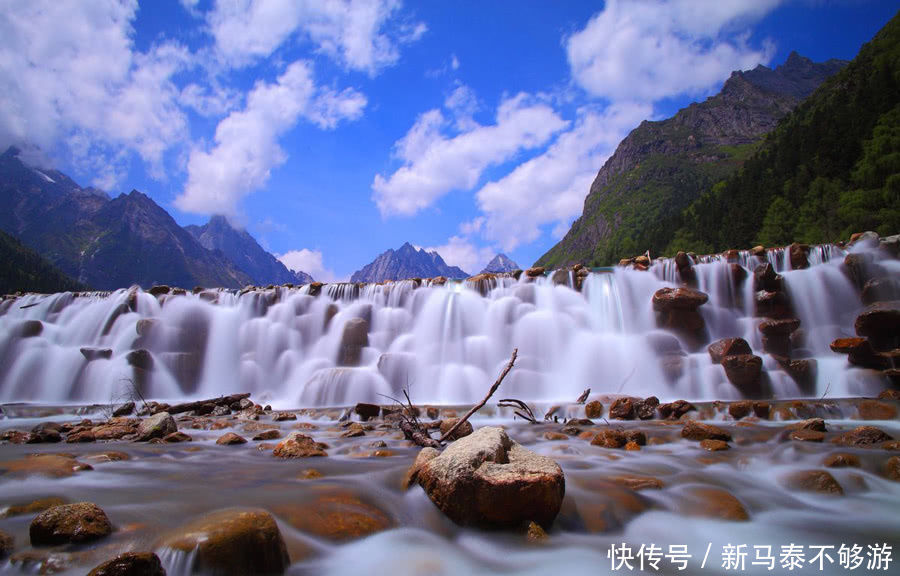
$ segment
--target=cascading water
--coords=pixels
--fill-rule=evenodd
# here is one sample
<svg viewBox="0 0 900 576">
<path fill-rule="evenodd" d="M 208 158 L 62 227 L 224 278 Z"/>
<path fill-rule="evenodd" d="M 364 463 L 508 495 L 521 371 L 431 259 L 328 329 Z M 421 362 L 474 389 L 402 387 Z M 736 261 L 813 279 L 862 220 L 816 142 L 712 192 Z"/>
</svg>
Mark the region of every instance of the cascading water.
<svg viewBox="0 0 900 576">
<path fill-rule="evenodd" d="M 332 284 L 321 287 L 321 294 L 310 287 L 156 296 L 137 289 L 77 296 L 72 294 L 28 295 L 0 304 L 0 401 L 109 402 L 136 384 L 147 397 L 170 400 L 247 391 L 277 406 L 347 405 L 363 401 L 383 403 L 407 387 L 417 403 L 469 403 L 479 400 L 515 347 L 519 349 L 517 368 L 503 385 L 506 395 L 533 401 L 572 401 L 582 390 L 700 400 L 742 396 L 706 351 L 706 345 L 720 338 L 743 337 L 764 360 L 765 372 L 775 396 L 857 395 L 882 389 L 886 379 L 877 372 L 853 367 L 828 348 L 832 339 L 854 335 L 853 320 L 862 307 L 858 291 L 842 267 L 844 250 L 830 245 L 811 248 L 808 269 L 792 269 L 789 249 L 770 250 L 762 260 L 744 251 L 733 257 L 706 257 L 692 262 L 696 288 L 710 296 L 700 310 L 706 327 L 700 343 L 659 328 L 650 300 L 658 289 L 679 284 L 679 271 L 672 260 L 658 260 L 648 272 L 622 268 L 597 270 L 585 277 L 578 292 L 573 272 L 517 281 L 509 277 L 487 277 L 465 283 L 408 281 L 377 285 Z M 804 391 L 763 348 L 755 313 L 754 269 L 767 260 L 781 273 L 804 336 L 797 353 L 819 363 L 814 389 Z M 886 259 L 882 263 L 896 278 L 900 263 Z"/>
</svg>

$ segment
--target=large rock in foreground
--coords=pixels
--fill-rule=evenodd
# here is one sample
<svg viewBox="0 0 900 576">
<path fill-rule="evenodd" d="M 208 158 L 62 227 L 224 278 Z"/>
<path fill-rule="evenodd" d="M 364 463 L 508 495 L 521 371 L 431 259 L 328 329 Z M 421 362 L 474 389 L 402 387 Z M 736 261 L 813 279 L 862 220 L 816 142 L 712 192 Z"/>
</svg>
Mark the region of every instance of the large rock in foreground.
<svg viewBox="0 0 900 576">
<path fill-rule="evenodd" d="M 561 467 L 551 459 L 537 454 L 511 440 L 503 429 L 496 427 L 485 427 L 453 443 L 439 456 L 425 463 L 418 472 L 417 479 L 433 502 L 450 518 L 458 524 L 493 528 L 514 527 L 534 521 L 546 527 L 550 526 L 560 510 L 565 490 L 565 480 Z"/>
<path fill-rule="evenodd" d="M 194 553 L 194 565 L 188 569 L 193 573 L 211 573 L 223 575 L 268 574 L 282 574 L 290 562 L 285 543 L 274 519 L 268 512 L 258 509 L 225 509 L 203 516 L 183 526 L 174 534 L 162 541 L 161 546 L 189 554 Z"/>
<path fill-rule="evenodd" d="M 138 553 L 128 552 L 120 555 L 96 567 L 88 573 L 88 576 L 166 576 L 166 572 L 163 568 L 159 558 L 155 553 Z"/>
<path fill-rule="evenodd" d="M 63 505 L 51 507 L 35 517 L 31 523 L 29 530 L 30 539 L 33 546 L 88 542 L 108 536 L 112 531 L 112 525 L 103 510 L 95 504 L 86 502 Z"/>
</svg>

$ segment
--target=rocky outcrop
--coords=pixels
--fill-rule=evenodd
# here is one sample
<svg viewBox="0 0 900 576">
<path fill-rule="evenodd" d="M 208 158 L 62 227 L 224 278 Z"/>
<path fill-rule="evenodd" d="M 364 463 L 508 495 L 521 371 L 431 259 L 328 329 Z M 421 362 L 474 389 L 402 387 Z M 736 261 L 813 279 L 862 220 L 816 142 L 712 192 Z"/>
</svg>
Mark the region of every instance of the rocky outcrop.
<svg viewBox="0 0 900 576">
<path fill-rule="evenodd" d="M 510 439 L 501 428 L 485 427 L 449 445 L 442 454 L 424 463 L 417 473 L 417 480 L 437 507 L 457 524 L 484 527 L 515 527 L 532 520 L 548 528 L 559 512 L 565 491 L 565 480 L 561 469 L 553 460 L 530 451 Z"/>
</svg>

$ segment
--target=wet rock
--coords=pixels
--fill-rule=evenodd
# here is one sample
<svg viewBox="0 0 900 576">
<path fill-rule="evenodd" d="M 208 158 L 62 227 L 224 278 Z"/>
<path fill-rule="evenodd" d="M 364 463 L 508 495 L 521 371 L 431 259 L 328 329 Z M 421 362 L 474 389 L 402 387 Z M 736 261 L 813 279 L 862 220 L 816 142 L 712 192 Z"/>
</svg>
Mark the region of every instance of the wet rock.
<svg viewBox="0 0 900 576">
<path fill-rule="evenodd" d="M 35 514 L 46 510 L 52 507 L 67 504 L 66 500 L 60 497 L 48 497 L 27 502 L 19 503 L 11 505 L 0 511 L 0 518 L 18 516 L 28 514 Z"/>
<path fill-rule="evenodd" d="M 454 441 L 472 434 L 473 428 L 470 422 L 466 420 L 447 440 Z M 442 436 L 448 432 L 459 420 L 459 418 L 446 418 L 440 422 L 440 431 Z"/>
<path fill-rule="evenodd" d="M 403 489 L 408 489 L 418 482 L 418 474 L 421 468 L 428 462 L 440 455 L 439 451 L 430 447 L 425 447 L 420 450 L 413 463 L 408 469 L 405 475 L 401 485 Z"/>
<path fill-rule="evenodd" d="M 867 281 L 863 288 L 861 295 L 862 302 L 867 305 L 882 302 L 900 300 L 900 279 L 890 278 L 878 278 Z"/>
<path fill-rule="evenodd" d="M 891 400 L 900 401 L 900 390 L 887 389 L 880 392 L 877 399 L 886 400 Z"/>
<path fill-rule="evenodd" d="M 291 458 L 322 457 L 327 456 L 323 444 L 315 442 L 312 438 L 297 431 L 291 433 L 288 437 L 277 445 L 273 452 L 273 455 L 280 458 Z"/>
<path fill-rule="evenodd" d="M 112 413 L 113 417 L 118 417 L 127 416 L 133 413 L 135 409 L 135 403 L 130 401 L 123 404 L 116 408 Z"/>
<path fill-rule="evenodd" d="M 83 443 L 94 442 L 96 439 L 94 435 L 93 430 L 79 430 L 81 431 L 73 432 L 69 433 L 66 437 L 66 443 Z"/>
<path fill-rule="evenodd" d="M 859 417 L 864 420 L 893 420 L 897 418 L 898 411 L 896 405 L 890 403 L 873 400 L 863 400 L 857 405 Z"/>
<path fill-rule="evenodd" d="M 261 432 L 255 435 L 252 439 L 254 441 L 265 441 L 279 439 L 281 438 L 281 432 L 276 429 L 270 429 Z"/>
<path fill-rule="evenodd" d="M 690 411 L 695 411 L 696 407 L 692 404 L 684 400 L 678 400 L 671 403 L 660 404 L 658 407 L 658 411 L 662 419 L 678 420 Z"/>
<path fill-rule="evenodd" d="M 561 469 L 553 460 L 530 451 L 511 440 L 500 427 L 484 427 L 448 446 L 441 455 L 425 463 L 418 473 L 418 481 L 433 502 L 450 518 L 458 524 L 485 527 L 514 527 L 533 520 L 546 527 L 551 525 L 560 509 L 565 491 L 565 480 Z"/>
<path fill-rule="evenodd" d="M 892 363 L 891 358 L 886 355 L 876 352 L 868 340 L 860 339 L 863 341 L 855 343 L 849 350 L 848 360 L 852 365 L 879 370 L 889 369 Z"/>
<path fill-rule="evenodd" d="M 625 433 L 625 437 L 628 443 L 633 443 L 639 446 L 643 446 L 647 444 L 647 439 L 645 433 L 639 430 L 626 430 Z"/>
<path fill-rule="evenodd" d="M 823 442 L 825 435 L 823 431 L 804 429 L 790 431 L 789 435 L 790 439 L 795 441 L 816 442 Z"/>
<path fill-rule="evenodd" d="M 748 396 L 761 396 L 760 378 L 762 373 L 762 359 L 758 356 L 750 354 L 741 354 L 737 355 L 727 356 L 722 359 L 722 365 L 729 381 L 744 394 Z"/>
<path fill-rule="evenodd" d="M 855 454 L 847 453 L 832 453 L 824 461 L 824 466 L 831 468 L 837 468 L 852 467 L 856 468 L 860 467 L 860 459 Z"/>
<path fill-rule="evenodd" d="M 597 400 L 589 402 L 585 405 L 585 413 L 587 418 L 592 419 L 598 418 L 602 417 L 603 411 L 603 403 Z"/>
<path fill-rule="evenodd" d="M 277 422 L 286 421 L 293 421 L 297 420 L 296 414 L 289 412 L 281 412 L 273 416 L 273 421 Z"/>
<path fill-rule="evenodd" d="M 9 556 L 12 552 L 14 548 L 14 540 L 12 536 L 1 530 L 0 531 L 0 560 L 2 560 Z"/>
<path fill-rule="evenodd" d="M 900 482 L 900 457 L 896 456 L 891 456 L 887 461 L 885 465 L 885 476 L 889 479 L 896 482 Z"/>
<path fill-rule="evenodd" d="M 802 470 L 788 474 L 781 479 L 782 484 L 791 489 L 808 492 L 816 492 L 825 494 L 842 495 L 844 492 L 841 486 L 837 481 L 829 472 L 821 470 Z"/>
<path fill-rule="evenodd" d="M 232 432 L 228 432 L 220 437 L 216 440 L 216 444 L 221 445 L 233 445 L 244 444 L 248 441 L 244 437 Z"/>
<path fill-rule="evenodd" d="M 789 250 L 789 255 L 792 269 L 795 270 L 808 268 L 809 264 L 808 257 L 810 248 L 809 245 L 803 244 L 795 243 L 790 245 Z"/>
<path fill-rule="evenodd" d="M 632 441 L 628 441 L 623 448 L 627 451 L 640 451 L 641 449 L 641 445 L 637 443 Z"/>
<path fill-rule="evenodd" d="M 95 504 L 86 502 L 67 504 L 52 507 L 46 510 L 33 519 L 29 528 L 30 541 L 33 546 L 65 544 L 72 543 L 83 543 L 99 539 L 109 535 L 112 531 L 112 526 L 103 510 Z"/>
<path fill-rule="evenodd" d="M 708 346 L 708 351 L 713 363 L 720 364 L 725 357 L 737 355 L 752 355 L 752 350 L 746 340 L 742 338 L 725 338 L 717 341 Z"/>
<path fill-rule="evenodd" d="M 43 423 L 33 428 L 29 437 L 27 438 L 26 443 L 32 444 L 39 443 L 57 443 L 61 441 L 60 426 L 55 423 L 50 422 L 46 423 Z"/>
<path fill-rule="evenodd" d="M 788 426 L 790 430 L 809 430 L 822 432 L 826 432 L 827 430 L 825 422 L 822 418 L 810 418 Z"/>
<path fill-rule="evenodd" d="M 641 420 L 648 420 L 654 418 L 656 410 L 659 404 L 659 398 L 652 396 L 641 400 L 634 402 L 634 414 Z"/>
<path fill-rule="evenodd" d="M 635 415 L 634 405 L 634 401 L 632 398 L 624 397 L 620 397 L 613 402 L 609 409 L 609 417 L 613 419 L 628 420 L 634 419 Z"/>
<path fill-rule="evenodd" d="M 357 403 L 353 411 L 363 420 L 370 420 L 378 417 L 380 413 L 380 406 L 374 404 L 362 403 Z"/>
<path fill-rule="evenodd" d="M 166 576 L 166 572 L 163 568 L 159 558 L 155 553 L 141 553 L 127 552 L 99 565 L 90 571 L 88 576 Z"/>
<path fill-rule="evenodd" d="M 540 277 L 544 275 L 546 271 L 544 267 L 533 267 L 525 270 L 525 275 L 529 278 L 535 278 Z"/>
<path fill-rule="evenodd" d="M 856 317 L 855 328 L 857 335 L 868 337 L 874 348 L 885 348 L 898 346 L 900 337 L 900 300 L 884 302 L 879 302 L 868 306 Z"/>
<path fill-rule="evenodd" d="M 743 504 L 734 495 L 727 491 L 719 488 L 703 487 L 690 489 L 686 494 L 688 501 L 683 505 L 684 511 L 692 515 L 732 521 L 749 521 L 749 515 Z"/>
<path fill-rule="evenodd" d="M 175 432 L 167 435 L 163 438 L 163 442 L 168 443 L 176 443 L 191 442 L 192 440 L 191 436 L 187 435 L 187 434 L 180 431 Z"/>
<path fill-rule="evenodd" d="M 761 322 L 758 327 L 759 331 L 765 336 L 782 335 L 788 335 L 799 328 L 800 324 L 800 320 L 793 318 L 788 318 L 784 319 L 771 319 Z"/>
<path fill-rule="evenodd" d="M 43 330 L 43 324 L 38 320 L 25 320 L 19 327 L 18 334 L 20 338 L 30 338 L 39 336 Z"/>
<path fill-rule="evenodd" d="M 753 411 L 753 403 L 750 401 L 738 401 L 732 402 L 728 405 L 728 413 L 733 419 L 738 420 L 750 415 Z"/>
<path fill-rule="evenodd" d="M 100 359 L 110 359 L 112 356 L 112 350 L 107 348 L 103 348 L 81 347 L 80 351 L 84 358 L 89 362 Z"/>
<path fill-rule="evenodd" d="M 730 449 L 730 446 L 725 441 L 713 439 L 705 439 L 700 442 L 700 446 L 704 449 L 711 452 L 722 451 Z"/>
<path fill-rule="evenodd" d="M 842 434 L 833 440 L 833 442 L 840 445 L 849 446 L 870 447 L 881 443 L 893 440 L 893 438 L 878 428 L 871 426 L 861 426 Z"/>
<path fill-rule="evenodd" d="M 152 370 L 153 366 L 153 358 L 151 353 L 145 349 L 137 349 L 129 352 L 126 356 L 126 362 L 135 368 L 148 371 Z"/>
<path fill-rule="evenodd" d="M 365 430 L 362 425 L 354 421 L 345 431 L 340 434 L 340 437 L 344 438 L 359 437 L 365 435 Z"/>
<path fill-rule="evenodd" d="M 708 295 L 702 292 L 688 288 L 671 288 L 667 287 L 659 290 L 653 295 L 652 302 L 654 310 L 658 312 L 667 312 L 678 309 L 681 310 L 695 310 L 708 301 Z"/>
<path fill-rule="evenodd" d="M 162 438 L 177 431 L 177 426 L 171 415 L 167 412 L 160 412 L 141 421 L 137 429 L 137 437 L 138 441 L 148 441 L 154 438 Z"/>
<path fill-rule="evenodd" d="M 218 511 L 196 519 L 183 526 L 161 542 L 161 547 L 168 548 L 187 554 L 193 553 L 194 563 L 188 570 L 192 573 L 213 573 L 228 576 L 238 576 L 248 574 L 282 574 L 290 563 L 285 543 L 274 519 L 268 512 L 258 509 L 227 509 Z"/>
<path fill-rule="evenodd" d="M 342 542 L 364 537 L 392 528 L 395 523 L 387 513 L 350 492 L 344 491 L 333 491 L 316 497 L 313 501 L 279 506 L 274 509 L 275 513 L 299 530 L 331 541 Z"/>
<path fill-rule="evenodd" d="M 526 532 L 526 537 L 528 541 L 533 542 L 540 542 L 544 541 L 548 537 L 547 534 L 542 527 L 538 524 L 532 521 L 533 522 L 529 522 Z"/>
<path fill-rule="evenodd" d="M 731 435 L 723 429 L 716 426 L 691 420 L 686 423 L 682 429 L 681 433 L 682 437 L 691 440 L 700 441 L 708 439 L 727 441 L 732 441 Z"/>
<path fill-rule="evenodd" d="M 658 490 L 664 488 L 664 483 L 658 478 L 650 476 L 642 476 L 626 474 L 605 478 L 607 480 L 635 491 L 650 489 Z"/>
<path fill-rule="evenodd" d="M 337 364 L 340 366 L 356 366 L 360 365 L 362 354 L 362 350 L 369 345 L 368 336 L 369 324 L 365 319 L 359 318 L 351 318 L 344 325 L 340 347 L 338 354 Z"/>
<path fill-rule="evenodd" d="M 620 430 L 607 428 L 600 431 L 591 441 L 591 445 L 614 449 L 623 448 L 628 441 L 624 432 Z"/>
<path fill-rule="evenodd" d="M 569 439 L 569 436 L 563 433 L 559 432 L 548 431 L 544 433 L 543 437 L 547 440 L 552 441 L 564 441 Z"/>
<path fill-rule="evenodd" d="M 104 440 L 118 440 L 137 433 L 137 426 L 126 423 L 116 424 L 118 423 L 110 423 L 95 427 L 91 431 L 95 440 L 103 441 Z"/>
<path fill-rule="evenodd" d="M 23 476 L 35 475 L 42 475 L 55 478 L 61 478 L 70 476 L 79 471 L 94 470 L 90 465 L 76 460 L 73 456 L 65 454 L 32 454 L 21 459 L 4 462 L 0 465 L 0 469 L 5 470 L 11 474 Z"/>
</svg>

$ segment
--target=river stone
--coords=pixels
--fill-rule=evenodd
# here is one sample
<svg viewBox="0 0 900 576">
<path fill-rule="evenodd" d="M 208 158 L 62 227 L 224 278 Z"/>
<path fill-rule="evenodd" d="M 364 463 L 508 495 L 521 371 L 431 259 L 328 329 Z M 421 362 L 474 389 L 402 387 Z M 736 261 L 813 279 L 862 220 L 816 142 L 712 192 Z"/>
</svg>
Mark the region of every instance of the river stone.
<svg viewBox="0 0 900 576">
<path fill-rule="evenodd" d="M 308 457 L 327 456 L 322 444 L 316 442 L 310 437 L 303 434 L 298 431 L 294 431 L 290 435 L 277 445 L 273 452 L 274 456 L 282 458 L 291 458 Z"/>
<path fill-rule="evenodd" d="M 237 434 L 232 432 L 228 432 L 216 440 L 216 444 L 221 445 L 231 445 L 244 444 L 248 441 L 243 437 Z"/>
<path fill-rule="evenodd" d="M 724 357 L 721 362 L 729 381 L 737 388 L 746 395 L 759 396 L 759 386 L 763 363 L 761 357 L 751 354 L 739 354 Z"/>
<path fill-rule="evenodd" d="M 837 481 L 829 472 L 821 470 L 801 470 L 790 473 L 781 479 L 782 484 L 791 489 L 808 492 L 815 492 L 838 495 L 843 495 L 844 492 L 841 486 Z"/>
<path fill-rule="evenodd" d="M 504 430 L 498 427 L 484 427 L 450 445 L 441 455 L 425 463 L 418 472 L 418 481 L 433 502 L 456 524 L 484 527 L 516 527 L 532 520 L 548 528 L 559 513 L 565 491 L 565 480 L 561 467 L 551 459 L 528 450 L 510 439 Z"/>
<path fill-rule="evenodd" d="M 368 336 L 369 324 L 365 319 L 359 318 L 351 318 L 344 326 L 342 336 L 337 362 L 338 366 L 359 366 L 362 358 L 362 350 L 369 345 Z"/>
<path fill-rule="evenodd" d="M 405 491 L 418 481 L 418 474 L 422 467 L 428 462 L 439 456 L 440 452 L 434 448 L 430 447 L 425 447 L 420 450 L 412 464 L 407 471 L 401 485 Z"/>
<path fill-rule="evenodd" d="M 360 538 L 392 528 L 396 524 L 389 514 L 349 491 L 339 489 L 328 491 L 317 496 L 312 500 L 289 503 L 277 506 L 273 512 L 299 530 L 326 539 L 339 542 Z"/>
<path fill-rule="evenodd" d="M 702 292 L 692 289 L 683 287 L 679 288 L 672 288 L 668 287 L 661 289 L 654 293 L 652 299 L 653 309 L 662 312 L 676 309 L 691 310 L 695 310 L 708 301 L 708 295 Z"/>
<path fill-rule="evenodd" d="M 723 429 L 713 425 L 697 422 L 690 420 L 684 426 L 681 433 L 682 437 L 691 440 L 700 441 L 708 439 L 725 441 L 727 442 L 732 440 L 731 435 Z"/>
<path fill-rule="evenodd" d="M 860 426 L 844 433 L 833 440 L 834 443 L 847 446 L 857 446 L 868 447 L 888 441 L 892 440 L 893 438 L 878 428 L 871 426 Z"/>
<path fill-rule="evenodd" d="M 163 568 L 159 558 L 155 553 L 139 553 L 127 552 L 99 565 L 90 571 L 88 576 L 166 576 L 166 572 Z"/>
<path fill-rule="evenodd" d="M 147 441 L 154 438 L 162 438 L 177 431 L 177 425 L 171 415 L 167 412 L 160 412 L 141 421 L 137 431 L 139 441 Z"/>
<path fill-rule="evenodd" d="M 52 507 L 66 504 L 67 502 L 62 497 L 47 497 L 31 501 L 17 503 L 9 506 L 0 512 L 0 518 L 16 516 L 26 514 L 33 514 L 42 512 Z"/>
<path fill-rule="evenodd" d="M 726 338 L 717 341 L 708 346 L 708 351 L 714 364 L 720 364 L 724 358 L 730 356 L 746 354 L 752 354 L 752 350 L 747 341 L 742 338 Z"/>
<path fill-rule="evenodd" d="M 587 418 L 592 419 L 601 417 L 603 413 L 603 404 L 598 400 L 594 400 L 587 403 L 585 407 L 585 413 Z"/>
<path fill-rule="evenodd" d="M 0 559 L 5 559 L 13 551 L 14 547 L 14 539 L 12 536 L 1 530 L 0 531 Z"/>
<path fill-rule="evenodd" d="M 472 434 L 473 430 L 472 424 L 467 420 L 454 431 L 453 435 L 447 438 L 447 440 L 452 441 L 458 440 L 458 439 Z M 452 427 L 456 425 L 460 418 L 446 418 L 441 421 L 440 426 L 440 431 L 442 436 L 448 432 Z"/>
<path fill-rule="evenodd" d="M 30 539 L 33 546 L 88 542 L 108 536 L 112 531 L 112 525 L 103 510 L 95 504 L 87 502 L 78 503 L 55 506 L 46 510 L 33 519 L 29 529 Z"/>
<path fill-rule="evenodd" d="M 896 339 L 900 331 L 900 300 L 878 302 L 867 307 L 857 317 L 855 323 L 855 330 L 858 335 L 873 338 L 881 338 L 886 337 Z"/>
<path fill-rule="evenodd" d="M 161 542 L 161 546 L 194 556 L 194 564 L 186 571 L 192 573 L 213 573 L 226 576 L 240 576 L 248 574 L 282 574 L 290 562 L 285 543 L 274 519 L 267 511 L 259 509 L 240 509 L 235 508 L 217 511 L 195 519 L 184 525 Z"/>
</svg>

